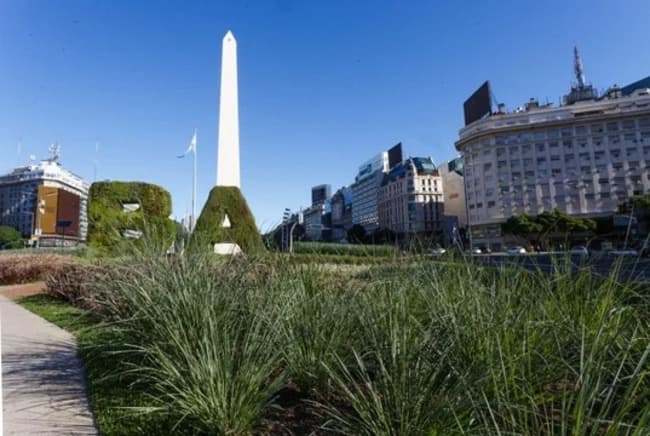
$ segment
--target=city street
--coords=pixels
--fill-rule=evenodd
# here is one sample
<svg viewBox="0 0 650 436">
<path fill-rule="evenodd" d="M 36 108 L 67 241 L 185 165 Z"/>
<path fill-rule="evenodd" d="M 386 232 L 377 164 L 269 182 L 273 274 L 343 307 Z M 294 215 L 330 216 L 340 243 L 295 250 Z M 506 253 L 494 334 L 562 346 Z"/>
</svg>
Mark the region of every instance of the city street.
<svg viewBox="0 0 650 436">
<path fill-rule="evenodd" d="M 617 256 L 606 253 L 596 252 L 588 256 L 561 252 L 546 253 L 542 252 L 516 255 L 501 253 L 474 255 L 473 259 L 479 263 L 496 266 L 503 265 L 511 265 L 518 266 L 532 270 L 540 270 L 544 272 L 551 272 L 556 265 L 563 266 L 566 258 L 570 258 L 574 271 L 586 269 L 600 276 L 606 276 L 616 269 L 618 275 L 618 279 L 622 281 L 631 281 L 650 282 L 650 259 L 636 256 Z"/>
</svg>

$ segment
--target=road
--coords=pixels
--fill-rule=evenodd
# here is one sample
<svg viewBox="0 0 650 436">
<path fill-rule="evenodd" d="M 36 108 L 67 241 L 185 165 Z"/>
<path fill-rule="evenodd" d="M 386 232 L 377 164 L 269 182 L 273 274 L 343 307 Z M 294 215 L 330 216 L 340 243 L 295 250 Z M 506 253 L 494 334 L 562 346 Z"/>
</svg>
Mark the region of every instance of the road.
<svg viewBox="0 0 650 436">
<path fill-rule="evenodd" d="M 650 282 L 650 259 L 633 256 L 615 256 L 604 253 L 595 253 L 588 256 L 576 254 L 563 253 L 533 253 L 517 255 L 511 255 L 500 253 L 474 255 L 473 259 L 478 263 L 495 266 L 504 265 L 510 265 L 522 267 L 531 270 L 540 270 L 546 272 L 552 271 L 556 265 L 563 265 L 569 260 L 574 271 L 587 269 L 593 273 L 602 276 L 607 276 L 616 270 L 618 279 L 622 281 L 629 281 Z"/>
</svg>

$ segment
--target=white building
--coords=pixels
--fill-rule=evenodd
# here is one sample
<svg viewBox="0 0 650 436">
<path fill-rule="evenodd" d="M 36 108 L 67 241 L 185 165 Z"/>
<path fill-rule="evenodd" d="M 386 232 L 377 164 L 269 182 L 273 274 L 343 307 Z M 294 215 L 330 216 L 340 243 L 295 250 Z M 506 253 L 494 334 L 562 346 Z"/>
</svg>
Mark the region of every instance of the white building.
<svg viewBox="0 0 650 436">
<path fill-rule="evenodd" d="M 400 234 L 409 233 L 431 233 L 442 230 L 443 211 L 443 188 L 442 181 L 431 158 L 410 158 L 391 169 L 385 176 L 378 194 L 378 212 L 379 226 Z"/>
<path fill-rule="evenodd" d="M 75 238 L 79 240 L 85 240 L 87 233 L 87 205 L 89 184 L 80 177 L 61 167 L 58 161 L 57 148 L 53 158 L 44 160 L 24 167 L 17 168 L 10 173 L 0 177 L 0 225 L 6 225 L 17 228 L 26 237 L 32 237 L 37 231 L 39 219 L 43 214 L 37 206 L 37 200 L 39 187 L 57 188 L 80 197 L 78 223 L 79 233 Z M 76 235 L 69 235 L 70 239 Z"/>
<path fill-rule="evenodd" d="M 554 107 L 548 104 L 541 107 L 535 100 L 509 114 L 501 108 L 497 113 L 473 122 L 461 129 L 455 146 L 463 157 L 469 220 L 475 243 L 489 243 L 500 236 L 500 224 L 513 215 L 526 214 L 534 215 L 555 209 L 574 215 L 590 217 L 612 215 L 620 205 L 634 195 L 650 192 L 650 89 L 629 90 L 625 94 L 615 85 L 600 100 L 591 86 L 585 85 L 582 67 L 576 52 L 576 74 L 578 83 L 565 98 L 565 105 Z"/>
</svg>

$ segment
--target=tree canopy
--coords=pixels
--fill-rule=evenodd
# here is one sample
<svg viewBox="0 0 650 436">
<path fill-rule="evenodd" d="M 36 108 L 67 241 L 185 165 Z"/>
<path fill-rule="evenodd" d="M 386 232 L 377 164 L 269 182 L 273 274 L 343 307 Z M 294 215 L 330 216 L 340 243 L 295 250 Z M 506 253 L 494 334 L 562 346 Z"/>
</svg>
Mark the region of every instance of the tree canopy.
<svg viewBox="0 0 650 436">
<path fill-rule="evenodd" d="M 510 217 L 502 226 L 503 233 L 510 234 L 527 238 L 534 234 L 537 239 L 542 239 L 553 233 L 561 233 L 566 235 L 572 232 L 590 232 L 596 230 L 596 222 L 592 219 L 573 216 L 556 209 L 552 211 L 547 211 L 535 216 L 524 214 Z"/>
<path fill-rule="evenodd" d="M 8 246 L 12 247 L 18 245 L 22 239 L 22 235 L 18 230 L 13 227 L 2 225 L 0 228 L 0 247 Z"/>
</svg>

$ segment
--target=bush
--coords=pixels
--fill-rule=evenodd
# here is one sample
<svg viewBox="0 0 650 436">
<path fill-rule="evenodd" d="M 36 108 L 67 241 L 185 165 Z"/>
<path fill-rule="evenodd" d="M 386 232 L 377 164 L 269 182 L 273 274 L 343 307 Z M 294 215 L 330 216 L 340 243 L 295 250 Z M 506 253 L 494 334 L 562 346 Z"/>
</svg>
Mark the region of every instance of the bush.
<svg viewBox="0 0 650 436">
<path fill-rule="evenodd" d="M 258 254 L 265 251 L 261 236 L 256 226 L 254 218 L 241 192 L 238 187 L 215 186 L 211 191 L 197 222 L 191 242 L 202 252 L 212 252 L 214 243 L 236 243 L 246 254 Z M 222 227 L 226 214 L 230 222 L 230 227 Z"/>
<path fill-rule="evenodd" d="M 88 209 L 88 244 L 103 254 L 121 254 L 133 247 L 140 247 L 143 243 L 144 238 L 137 240 L 128 239 L 123 236 L 123 230 L 138 230 L 143 232 L 145 237 L 161 239 L 168 248 L 171 244 L 175 234 L 175 223 L 168 217 L 171 213 L 171 196 L 167 191 L 156 185 L 139 182 L 97 182 L 92 184 L 89 192 Z M 136 203 L 141 206 L 137 211 L 129 212 L 123 212 L 123 203 Z"/>
<path fill-rule="evenodd" d="M 68 261 L 68 256 L 52 254 L 19 254 L 17 255 L 10 254 L 6 255 L 0 255 L 0 285 L 8 285 L 26 283 L 44 280 L 51 274 L 55 273 L 60 267 Z"/>
<path fill-rule="evenodd" d="M 314 265 L 294 265 L 292 259 L 310 255 L 258 258 L 219 258 L 195 253 L 170 260 L 159 256 L 126 259 L 113 267 L 111 279 L 98 275 L 93 285 L 94 303 L 116 334 L 110 342 L 111 358 L 128 361 L 121 375 L 145 386 L 157 405 L 144 411 L 171 415 L 198 433 L 219 434 L 273 433 L 270 428 L 301 435 L 320 430 L 359 435 L 512 434 L 645 434 L 650 418 L 650 298 L 647 287 L 581 272 L 567 264 L 542 273 L 506 268 L 480 267 L 469 262 L 382 265 L 355 275 Z"/>
<path fill-rule="evenodd" d="M 0 249 L 5 248 L 15 248 L 23 246 L 21 233 L 16 229 L 10 226 L 0 225 Z"/>
<path fill-rule="evenodd" d="M 327 255 L 342 255 L 368 257 L 373 256 L 387 257 L 396 256 L 399 254 L 394 246 L 386 245 L 371 245 L 324 243 L 311 242 L 293 242 L 294 253 L 320 254 Z"/>
</svg>

